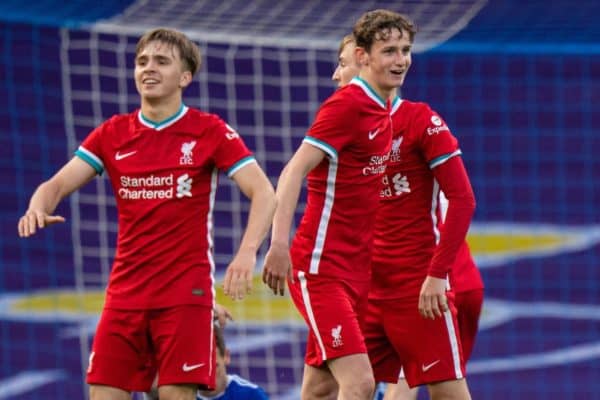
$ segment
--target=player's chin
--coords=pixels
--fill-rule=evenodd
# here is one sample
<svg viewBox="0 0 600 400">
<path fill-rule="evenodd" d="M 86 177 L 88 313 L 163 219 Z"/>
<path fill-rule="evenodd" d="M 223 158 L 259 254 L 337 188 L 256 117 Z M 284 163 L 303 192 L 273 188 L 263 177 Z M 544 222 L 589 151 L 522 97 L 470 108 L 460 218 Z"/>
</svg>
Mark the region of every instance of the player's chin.
<svg viewBox="0 0 600 400">
<path fill-rule="evenodd" d="M 404 82 L 405 78 L 405 74 L 396 74 L 392 73 L 390 78 L 391 84 L 391 86 L 398 87 L 402 86 Z"/>
<path fill-rule="evenodd" d="M 159 91 L 150 89 L 148 90 L 141 89 L 140 94 L 144 99 L 150 100 L 154 100 L 160 98 L 161 98 L 162 94 Z"/>
</svg>

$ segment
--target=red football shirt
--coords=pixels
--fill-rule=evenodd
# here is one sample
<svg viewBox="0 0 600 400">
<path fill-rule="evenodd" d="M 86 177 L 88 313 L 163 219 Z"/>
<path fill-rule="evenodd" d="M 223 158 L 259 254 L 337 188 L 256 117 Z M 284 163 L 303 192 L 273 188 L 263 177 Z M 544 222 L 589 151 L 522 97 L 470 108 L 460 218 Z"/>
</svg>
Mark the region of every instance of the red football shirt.
<svg viewBox="0 0 600 400">
<path fill-rule="evenodd" d="M 294 268 L 309 273 L 349 280 L 369 280 L 370 260 L 375 213 L 378 206 L 381 176 L 385 169 L 390 146 L 391 130 L 389 111 L 386 102 L 376 95 L 372 88 L 363 80 L 355 77 L 350 84 L 338 90 L 324 102 L 304 140 L 324 151 L 327 157 L 307 175 L 307 205 L 291 247 L 291 255 Z"/>
<path fill-rule="evenodd" d="M 422 284 L 428 273 L 441 234 L 438 228 L 440 213 L 438 207 L 439 185 L 434 176 L 433 169 L 461 154 L 457 141 L 442 118 L 426 104 L 397 99 L 392 104 L 392 114 L 393 136 L 389 161 L 383 180 L 383 187 L 381 191 L 381 203 L 377 213 L 373 257 L 373 262 L 370 298 L 382 299 L 408 297 L 418 295 Z"/>
<path fill-rule="evenodd" d="M 116 253 L 107 289 L 106 307 L 129 309 L 161 308 L 184 304 L 196 304 L 213 305 L 214 270 L 212 230 L 213 224 L 212 216 L 217 185 L 218 170 L 224 170 L 229 176 L 255 160 L 237 133 L 217 116 L 183 106 L 173 117 L 158 123 L 147 120 L 138 109 L 131 114 L 114 116 L 95 129 L 83 142 L 75 154 L 91 165 L 100 175 L 105 169 L 108 174 L 117 203 L 119 228 Z"/>
</svg>

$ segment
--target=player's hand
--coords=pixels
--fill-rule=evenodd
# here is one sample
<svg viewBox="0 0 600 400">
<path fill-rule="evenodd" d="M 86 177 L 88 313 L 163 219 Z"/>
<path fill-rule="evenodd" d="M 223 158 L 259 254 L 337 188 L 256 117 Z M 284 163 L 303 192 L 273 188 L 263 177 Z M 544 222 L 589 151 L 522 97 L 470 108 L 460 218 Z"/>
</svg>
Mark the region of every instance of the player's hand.
<svg viewBox="0 0 600 400">
<path fill-rule="evenodd" d="M 256 253 L 251 250 L 240 249 L 228 267 L 225 274 L 223 286 L 224 294 L 229 296 L 234 300 L 242 300 L 247 294 L 251 293 L 254 267 L 256 263 Z"/>
<path fill-rule="evenodd" d="M 274 294 L 283 296 L 285 292 L 286 278 L 291 278 L 291 263 L 289 253 L 289 247 L 284 244 L 276 243 L 272 242 L 270 247 L 265 257 L 262 278 L 263 282 L 270 288 L 271 288 Z"/>
<path fill-rule="evenodd" d="M 446 280 L 430 276 L 427 276 L 422 285 L 420 293 L 418 306 L 419 312 L 424 318 L 433 319 L 437 317 L 441 317 L 443 312 L 448 311 L 448 301 L 446 295 Z"/>
<path fill-rule="evenodd" d="M 43 211 L 35 210 L 29 210 L 19 219 L 18 226 L 18 232 L 20 237 L 28 237 L 36 233 L 36 229 L 41 229 L 53 224 L 65 222 L 65 218 L 57 215 L 49 215 Z"/>
<path fill-rule="evenodd" d="M 215 304 L 214 310 L 215 314 L 215 318 L 218 322 L 220 327 L 224 328 L 226 325 L 228 321 L 233 321 L 233 319 L 232 315 L 227 308 L 220 304 L 216 303 Z"/>
</svg>

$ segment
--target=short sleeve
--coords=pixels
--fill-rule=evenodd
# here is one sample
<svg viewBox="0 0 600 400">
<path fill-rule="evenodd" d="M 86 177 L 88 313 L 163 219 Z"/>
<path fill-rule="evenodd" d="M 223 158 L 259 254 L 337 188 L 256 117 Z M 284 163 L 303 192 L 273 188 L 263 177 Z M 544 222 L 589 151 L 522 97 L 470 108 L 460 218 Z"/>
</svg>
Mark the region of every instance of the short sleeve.
<svg viewBox="0 0 600 400">
<path fill-rule="evenodd" d="M 112 127 L 111 120 L 107 120 L 92 131 L 84 140 L 75 152 L 75 155 L 90 165 L 95 170 L 98 175 L 102 174 L 104 170 L 104 161 L 103 163 L 104 156 L 102 150 L 102 139 L 106 136 L 106 132 Z"/>
<path fill-rule="evenodd" d="M 313 125 L 309 128 L 304 141 L 321 149 L 331 158 L 335 159 L 340 150 L 353 140 L 352 133 L 355 130 L 351 129 L 357 117 L 357 113 L 353 111 L 351 100 L 348 96 L 342 97 L 335 93 L 322 105 L 317 114 Z"/>
<path fill-rule="evenodd" d="M 216 142 L 215 150 L 213 156 L 213 160 L 216 166 L 230 177 L 245 166 L 256 161 L 252 153 L 247 147 L 238 132 L 221 119 L 215 116 L 211 129 L 211 136 Z"/>
<path fill-rule="evenodd" d="M 424 103 L 419 111 L 419 115 L 416 120 L 418 125 L 417 130 L 421 134 L 420 141 L 423 152 L 428 163 L 430 169 L 432 169 L 453 157 L 461 154 L 457 140 L 453 135 L 445 121 L 434 111 L 426 105 Z"/>
</svg>

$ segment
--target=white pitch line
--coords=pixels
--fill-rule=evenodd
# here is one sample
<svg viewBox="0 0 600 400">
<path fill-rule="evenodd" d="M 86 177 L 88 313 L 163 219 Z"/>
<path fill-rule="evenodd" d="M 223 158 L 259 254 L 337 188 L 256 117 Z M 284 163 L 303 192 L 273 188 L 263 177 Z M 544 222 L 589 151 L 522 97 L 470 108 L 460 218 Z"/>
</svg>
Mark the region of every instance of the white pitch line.
<svg viewBox="0 0 600 400">
<path fill-rule="evenodd" d="M 496 358 L 480 360 L 474 360 L 468 363 L 467 372 L 470 374 L 478 374 L 505 371 L 512 371 L 528 369 L 537 369 L 560 365 L 570 364 L 600 357 L 600 341 L 598 342 L 577 345 L 552 351 L 546 351 L 543 353 L 536 353 L 500 358 Z"/>
<path fill-rule="evenodd" d="M 0 399 L 13 399 L 22 394 L 36 390 L 40 387 L 56 381 L 66 379 L 66 374 L 60 370 L 47 370 L 45 371 L 25 371 L 8 378 L 0 380 Z"/>
<path fill-rule="evenodd" d="M 597 305 L 589 304 L 575 304 L 552 302 L 519 302 L 495 299 L 484 299 L 484 307 L 480 323 L 480 330 L 489 329 L 518 318 L 552 318 L 590 320 L 600 320 L 600 309 Z"/>
</svg>

